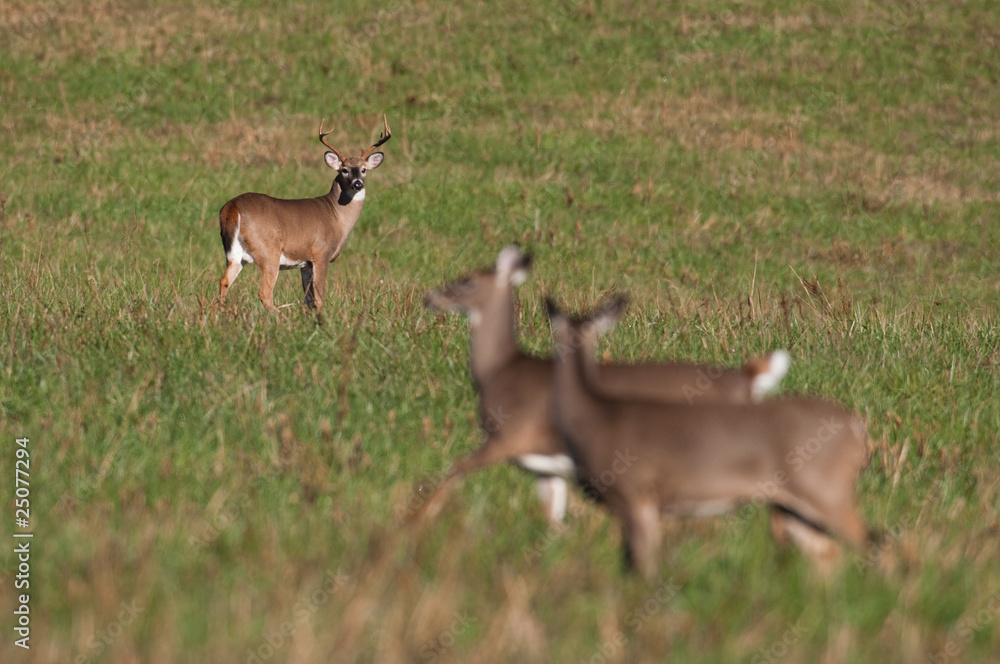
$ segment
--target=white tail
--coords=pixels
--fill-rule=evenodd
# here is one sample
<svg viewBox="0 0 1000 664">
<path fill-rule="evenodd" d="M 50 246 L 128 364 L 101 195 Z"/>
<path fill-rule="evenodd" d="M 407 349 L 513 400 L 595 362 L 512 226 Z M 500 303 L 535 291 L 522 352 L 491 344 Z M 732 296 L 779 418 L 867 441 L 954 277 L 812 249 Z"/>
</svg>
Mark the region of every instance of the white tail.
<svg viewBox="0 0 1000 664">
<path fill-rule="evenodd" d="M 519 350 L 515 334 L 515 288 L 526 280 L 531 270 L 531 258 L 512 245 L 501 251 L 495 266 L 480 270 L 427 294 L 427 307 L 439 311 L 455 311 L 467 314 L 470 322 L 470 359 L 472 379 L 478 391 L 480 418 L 487 437 L 477 450 L 456 462 L 420 513 L 426 518 L 441 508 L 448 486 L 467 472 L 510 460 L 539 477 L 539 495 L 548 518 L 555 523 L 563 519 L 567 498 L 566 477 L 575 477 L 574 466 L 552 420 L 553 394 L 553 360 L 530 356 Z M 767 372 L 777 376 L 772 357 L 753 361 L 738 370 L 689 364 L 601 365 L 595 372 L 607 389 L 630 396 L 703 403 L 723 402 L 748 403 L 754 398 L 756 381 Z M 578 341 L 588 346 L 582 351 L 592 355 L 594 346 L 588 337 Z"/>
<path fill-rule="evenodd" d="M 373 151 L 388 140 L 391 134 L 384 116 L 384 132 L 378 141 L 356 157 L 343 157 L 341 152 L 326 142 L 322 122 L 320 126 L 319 139 L 330 151 L 325 154 L 325 163 L 337 173 L 328 194 L 316 198 L 287 200 L 256 193 L 245 193 L 227 202 L 220 211 L 220 229 L 227 265 L 220 282 L 220 300 L 224 298 L 245 263 L 258 263 L 261 269 L 261 283 L 258 295 L 266 310 L 277 311 L 273 301 L 273 292 L 279 270 L 300 268 L 306 305 L 319 309 L 323 306 L 327 268 L 339 256 L 350 233 L 359 218 L 365 197 L 365 180 L 367 173 L 382 164 L 384 153 Z"/>
<path fill-rule="evenodd" d="M 772 531 L 779 542 L 790 540 L 826 570 L 839 556 L 839 545 L 828 536 L 840 536 L 859 548 L 865 541 L 867 531 L 855 508 L 853 486 L 867 452 L 863 424 L 842 408 L 817 399 L 787 398 L 756 404 L 678 404 L 617 396 L 606 390 L 599 377 L 591 383 L 593 357 L 580 351 L 575 339 L 593 337 L 614 323 L 621 312 L 612 305 L 583 318 L 573 320 L 548 303 L 558 357 L 555 370 L 555 419 L 577 468 L 577 477 L 591 496 L 606 504 L 622 523 L 627 563 L 648 575 L 655 571 L 655 554 L 659 544 L 659 515 L 705 515 L 724 512 L 747 500 L 772 505 Z M 779 368 L 787 356 L 777 357 Z"/>
</svg>

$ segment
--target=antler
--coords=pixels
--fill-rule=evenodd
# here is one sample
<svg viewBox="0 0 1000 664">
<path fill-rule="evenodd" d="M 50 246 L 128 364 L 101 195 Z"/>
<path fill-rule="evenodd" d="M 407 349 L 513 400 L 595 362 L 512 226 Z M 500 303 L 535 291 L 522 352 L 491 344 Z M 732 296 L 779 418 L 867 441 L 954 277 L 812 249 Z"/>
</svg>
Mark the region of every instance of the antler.
<svg viewBox="0 0 1000 664">
<path fill-rule="evenodd" d="M 344 158 L 341 152 L 336 148 L 331 145 L 325 141 L 325 136 L 333 132 L 333 130 L 324 133 L 323 130 L 324 120 L 321 119 L 321 125 L 319 129 L 319 139 L 322 143 L 325 146 L 336 155 L 341 162 L 344 162 Z"/>
<path fill-rule="evenodd" d="M 361 154 L 360 159 L 364 160 L 377 148 L 386 142 L 391 138 L 391 132 L 388 126 L 386 117 L 384 113 L 383 117 L 384 123 L 384 131 L 377 142 L 368 148 Z"/>
</svg>

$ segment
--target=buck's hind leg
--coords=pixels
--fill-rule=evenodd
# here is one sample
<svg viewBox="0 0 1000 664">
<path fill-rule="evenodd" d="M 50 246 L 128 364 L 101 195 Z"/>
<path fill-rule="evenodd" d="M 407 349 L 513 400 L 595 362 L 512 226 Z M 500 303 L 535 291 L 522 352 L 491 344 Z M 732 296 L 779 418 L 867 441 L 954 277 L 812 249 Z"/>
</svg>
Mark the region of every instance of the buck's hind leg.
<svg viewBox="0 0 1000 664">
<path fill-rule="evenodd" d="M 242 262 L 238 259 L 229 261 L 220 282 L 220 299 L 224 300 L 230 287 L 242 270 Z"/>
<path fill-rule="evenodd" d="M 315 294 L 315 287 L 313 263 L 306 263 L 305 267 L 301 268 L 300 272 L 305 299 L 306 306 L 311 308 L 314 306 Z"/>
</svg>

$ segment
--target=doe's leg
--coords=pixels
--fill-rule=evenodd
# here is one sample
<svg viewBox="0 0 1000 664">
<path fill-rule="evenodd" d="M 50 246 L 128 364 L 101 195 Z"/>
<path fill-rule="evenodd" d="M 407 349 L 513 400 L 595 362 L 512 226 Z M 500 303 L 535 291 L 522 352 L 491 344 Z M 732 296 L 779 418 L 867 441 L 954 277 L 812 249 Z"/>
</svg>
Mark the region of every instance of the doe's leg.
<svg viewBox="0 0 1000 664">
<path fill-rule="evenodd" d="M 792 515 L 784 521 L 788 538 L 811 562 L 816 570 L 824 577 L 829 577 L 836 569 L 842 557 L 842 546 L 828 534 L 801 520 Z"/>
<path fill-rule="evenodd" d="M 656 503 L 650 500 L 624 505 L 621 515 L 625 548 L 625 563 L 627 568 L 636 570 L 646 578 L 652 578 L 656 570 L 655 556 L 659 547 L 660 537 L 659 511 Z"/>
<path fill-rule="evenodd" d="M 539 498 L 548 521 L 553 525 L 562 523 L 566 511 L 568 495 L 567 484 L 564 478 L 557 476 L 545 476 L 538 478 L 536 486 Z"/>
</svg>

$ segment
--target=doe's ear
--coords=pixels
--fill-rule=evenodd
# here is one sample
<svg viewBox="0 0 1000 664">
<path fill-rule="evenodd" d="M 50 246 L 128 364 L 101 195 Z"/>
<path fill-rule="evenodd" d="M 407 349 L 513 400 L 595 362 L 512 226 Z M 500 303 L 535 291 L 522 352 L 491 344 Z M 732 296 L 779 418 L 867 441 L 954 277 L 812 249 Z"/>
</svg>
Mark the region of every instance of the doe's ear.
<svg viewBox="0 0 1000 664">
<path fill-rule="evenodd" d="M 602 335 L 613 328 L 623 315 L 627 304 L 627 296 L 623 295 L 615 295 L 592 312 L 590 320 L 595 327 L 598 334 Z"/>
<path fill-rule="evenodd" d="M 329 151 L 325 153 L 324 158 L 325 163 L 333 170 L 339 170 L 342 165 L 340 158 L 333 152 Z"/>
<path fill-rule="evenodd" d="M 368 157 L 365 163 L 366 167 L 370 170 L 377 168 L 383 161 L 384 157 L 384 153 L 380 152 L 375 152 Z"/>
<path fill-rule="evenodd" d="M 503 282 L 508 282 L 517 287 L 526 281 L 530 272 L 532 260 L 531 256 L 523 253 L 517 245 L 509 245 L 502 250 L 498 257 L 496 266 L 498 279 Z"/>
</svg>

